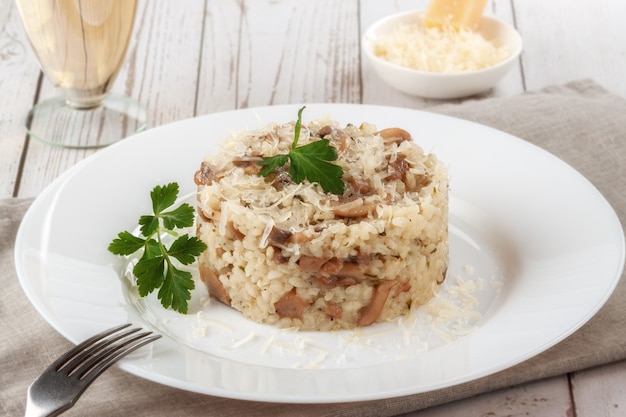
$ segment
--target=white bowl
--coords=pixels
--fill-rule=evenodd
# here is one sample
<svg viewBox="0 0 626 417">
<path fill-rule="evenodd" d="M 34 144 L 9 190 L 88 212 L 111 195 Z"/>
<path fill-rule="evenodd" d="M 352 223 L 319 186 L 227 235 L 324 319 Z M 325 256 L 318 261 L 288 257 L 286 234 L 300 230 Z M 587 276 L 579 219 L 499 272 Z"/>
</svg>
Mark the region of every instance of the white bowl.
<svg viewBox="0 0 626 417">
<path fill-rule="evenodd" d="M 422 25 L 424 11 L 410 11 L 388 16 L 376 22 L 365 31 L 362 43 L 365 56 L 368 58 L 377 74 L 387 83 L 396 89 L 408 94 L 433 99 L 448 99 L 466 97 L 491 89 L 513 68 L 522 50 L 522 40 L 519 34 L 514 28 L 502 21 L 492 17 L 483 16 L 478 32 L 485 38 L 507 48 L 511 53 L 507 59 L 492 66 L 480 70 L 452 73 L 440 73 L 416 70 L 389 62 L 375 55 L 373 51 L 373 45 L 382 36 L 386 36 L 402 25 Z"/>
</svg>

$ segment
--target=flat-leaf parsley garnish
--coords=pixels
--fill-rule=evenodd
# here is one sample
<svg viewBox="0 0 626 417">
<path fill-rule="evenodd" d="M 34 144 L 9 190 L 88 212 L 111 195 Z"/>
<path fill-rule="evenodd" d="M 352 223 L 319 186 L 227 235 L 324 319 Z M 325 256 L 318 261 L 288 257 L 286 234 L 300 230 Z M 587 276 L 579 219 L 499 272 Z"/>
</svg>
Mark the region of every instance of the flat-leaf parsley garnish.
<svg viewBox="0 0 626 417">
<path fill-rule="evenodd" d="M 136 278 L 139 294 L 143 297 L 158 289 L 158 298 L 165 308 L 170 308 L 181 313 L 186 313 L 188 308 L 188 301 L 191 297 L 191 291 L 195 286 L 191 272 L 180 270 L 175 266 L 173 258 L 184 265 L 190 265 L 206 248 L 206 244 L 194 236 L 190 237 L 186 234 L 179 236 L 175 229 L 190 227 L 194 224 L 195 210 L 191 205 L 184 203 L 175 208 L 170 209 L 175 202 L 179 192 L 179 184 L 171 183 L 164 186 L 156 186 L 150 193 L 153 210 L 153 215 L 142 215 L 139 219 L 140 230 L 142 237 L 136 236 L 127 231 L 120 232 L 117 238 L 112 241 L 108 247 L 109 251 L 117 255 L 128 256 L 143 249 L 143 254 L 134 267 L 132 271 Z M 168 248 L 162 238 L 166 234 L 172 235 L 175 239 Z"/>
<path fill-rule="evenodd" d="M 265 178 L 274 170 L 290 162 L 289 173 L 292 180 L 296 183 L 300 183 L 305 179 L 311 182 L 317 182 L 325 192 L 330 192 L 339 195 L 343 194 L 345 185 L 341 178 L 343 174 L 343 168 L 328 161 L 335 161 L 338 156 L 334 147 L 329 144 L 329 140 L 325 139 L 321 139 L 299 147 L 297 146 L 300 134 L 302 121 L 302 113 L 305 107 L 301 107 L 298 112 L 298 118 L 295 125 L 294 134 L 294 139 L 290 150 L 288 154 L 281 154 L 264 158 L 258 163 L 263 166 L 260 172 Z"/>
</svg>

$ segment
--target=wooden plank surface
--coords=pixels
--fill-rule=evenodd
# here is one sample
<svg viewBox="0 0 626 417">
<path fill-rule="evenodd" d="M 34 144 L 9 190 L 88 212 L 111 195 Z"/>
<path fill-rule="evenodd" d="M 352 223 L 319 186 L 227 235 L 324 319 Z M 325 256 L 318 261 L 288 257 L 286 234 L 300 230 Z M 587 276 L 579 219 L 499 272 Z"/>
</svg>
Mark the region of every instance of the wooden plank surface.
<svg viewBox="0 0 626 417">
<path fill-rule="evenodd" d="M 360 96 L 358 15 L 358 1 L 322 0 L 314 2 L 297 0 L 284 0 L 279 2 L 268 0 L 247 0 L 243 18 L 239 60 L 238 107 L 246 107 L 290 103 L 317 102 L 360 102 Z"/>
<path fill-rule="evenodd" d="M 228 110 L 237 108 L 237 95 L 239 67 L 239 54 L 241 34 L 240 26 L 242 21 L 240 0 L 223 0 L 221 1 L 207 1 L 201 35 L 202 46 L 198 71 L 198 87 L 195 97 L 196 108 L 194 114 L 199 115 Z"/>
<path fill-rule="evenodd" d="M 572 397 L 574 401 L 575 411 L 574 416 L 579 417 L 594 417 L 598 416 L 613 417 L 621 417 L 626 416 L 626 360 L 622 362 L 574 373 L 571 378 L 572 393 Z"/>
<path fill-rule="evenodd" d="M 22 156 L 26 151 L 26 135 L 24 127 L 24 123 L 27 112 L 32 106 L 36 95 L 40 72 L 38 64 L 25 35 L 16 8 L 12 2 L 4 0 L 0 9 L 0 157 L 0 197 L 10 197 L 17 193 L 18 184 L 21 173 Z"/>
<path fill-rule="evenodd" d="M 509 417 L 516 416 L 549 417 L 553 416 L 574 417 L 572 412 L 573 408 L 569 389 L 567 376 L 561 376 L 484 394 L 471 398 L 404 415 L 403 417 Z"/>
<path fill-rule="evenodd" d="M 615 0 L 602 0 L 593 2 L 575 1 L 513 0 L 516 24 L 526 45 L 523 58 L 523 65 L 526 88 L 530 90 L 538 89 L 553 84 L 559 84 L 582 78 L 590 78 L 622 97 L 626 97 L 626 79 L 623 75 L 626 67 L 626 33 L 623 21 L 626 14 L 626 2 Z"/>
</svg>

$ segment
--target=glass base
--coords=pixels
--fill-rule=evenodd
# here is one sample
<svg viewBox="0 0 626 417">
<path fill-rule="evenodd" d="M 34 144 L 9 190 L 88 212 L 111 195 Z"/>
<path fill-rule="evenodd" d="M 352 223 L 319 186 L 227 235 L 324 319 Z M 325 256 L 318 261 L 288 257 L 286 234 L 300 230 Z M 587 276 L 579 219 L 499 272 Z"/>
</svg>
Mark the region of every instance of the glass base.
<svg viewBox="0 0 626 417">
<path fill-rule="evenodd" d="M 109 95 L 104 98 L 99 106 L 88 109 L 79 109 L 69 106 L 64 98 L 55 98 L 44 101 L 34 106 L 29 112 L 26 119 L 26 128 L 29 135 L 34 138 L 49 145 L 66 148 L 85 149 L 105 147 L 135 133 L 145 130 L 148 125 L 147 110 L 138 101 L 125 96 Z"/>
</svg>

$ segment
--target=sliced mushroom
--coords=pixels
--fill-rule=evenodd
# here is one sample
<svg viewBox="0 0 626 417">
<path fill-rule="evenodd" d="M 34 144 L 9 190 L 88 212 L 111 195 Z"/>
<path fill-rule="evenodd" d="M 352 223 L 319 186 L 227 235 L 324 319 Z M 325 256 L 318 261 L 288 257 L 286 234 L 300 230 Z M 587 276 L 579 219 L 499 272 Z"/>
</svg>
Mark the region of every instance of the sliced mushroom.
<svg viewBox="0 0 626 417">
<path fill-rule="evenodd" d="M 338 275 L 328 276 L 316 275 L 312 277 L 312 280 L 316 286 L 326 289 L 332 289 L 338 287 L 345 287 L 358 284 L 361 281 L 351 276 L 336 276 Z"/>
<path fill-rule="evenodd" d="M 299 268 L 302 272 L 309 273 L 320 273 L 322 266 L 326 263 L 331 260 L 331 257 L 317 257 L 305 255 L 301 255 L 297 263 Z"/>
<path fill-rule="evenodd" d="M 272 246 L 274 250 L 273 256 L 272 258 L 276 263 L 281 264 L 287 263 L 289 259 L 288 257 L 283 256 L 282 251 L 279 247 L 275 246 Z"/>
<path fill-rule="evenodd" d="M 338 258 L 333 257 L 322 265 L 319 272 L 322 276 L 330 276 L 337 275 L 343 270 L 344 264 L 342 260 Z"/>
<path fill-rule="evenodd" d="M 321 138 L 328 139 L 334 143 L 336 148 L 341 151 L 345 151 L 349 145 L 350 136 L 341 129 L 328 125 L 321 128 L 318 133 Z"/>
<path fill-rule="evenodd" d="M 274 305 L 277 313 L 280 317 L 287 318 L 293 318 L 302 319 L 304 311 L 309 304 L 297 295 L 295 287 L 292 290 L 284 294 Z"/>
<path fill-rule="evenodd" d="M 357 179 L 353 177 L 350 177 L 345 180 L 351 187 L 355 194 L 363 196 L 370 195 L 372 194 L 372 187 L 369 181 L 361 179 Z"/>
<path fill-rule="evenodd" d="M 273 226 L 268 237 L 268 241 L 271 246 L 278 247 L 285 247 L 288 243 L 292 243 L 299 244 L 310 241 L 315 237 L 315 233 L 310 232 L 306 230 L 292 232 L 288 230 L 279 227 Z"/>
<path fill-rule="evenodd" d="M 281 246 L 288 242 L 293 233 L 288 230 L 283 229 L 273 226 L 268 237 L 270 243 L 275 246 Z"/>
<path fill-rule="evenodd" d="M 198 185 L 208 185 L 212 184 L 212 183 L 215 178 L 216 171 L 215 170 L 216 168 L 210 164 L 203 161 L 199 170 L 195 172 L 194 178 L 194 182 Z"/>
<path fill-rule="evenodd" d="M 391 171 L 389 175 L 385 178 L 387 181 L 400 180 L 404 182 L 406 178 L 406 174 L 409 168 L 409 164 L 406 160 L 406 156 L 402 154 L 397 154 L 395 160 L 388 165 L 391 167 Z"/>
<path fill-rule="evenodd" d="M 347 264 L 357 264 L 364 270 L 368 268 L 371 262 L 374 257 L 380 257 L 380 255 L 365 253 L 360 251 L 356 254 L 358 255 L 350 256 L 346 261 Z"/>
<path fill-rule="evenodd" d="M 197 210 L 199 218 L 201 219 L 201 221 L 212 223 L 212 219 L 205 213 L 203 209 L 199 207 Z"/>
<path fill-rule="evenodd" d="M 342 268 L 335 274 L 344 277 L 351 277 L 360 282 L 369 279 L 367 272 L 368 270 L 367 265 L 354 263 L 346 263 L 348 262 L 342 264 Z"/>
<path fill-rule="evenodd" d="M 328 125 L 325 126 L 324 126 L 318 131 L 318 135 L 322 138 L 323 138 L 328 135 L 332 134 L 333 131 L 337 129 L 332 126 Z"/>
<path fill-rule="evenodd" d="M 385 144 L 398 143 L 405 141 L 409 141 L 412 140 L 411 134 L 405 130 L 400 128 L 386 128 L 376 133 L 382 137 Z"/>
<path fill-rule="evenodd" d="M 227 224 L 227 228 L 230 232 L 233 238 L 237 240 L 242 240 L 245 236 L 244 234 L 235 227 L 232 221 L 228 221 Z"/>
<path fill-rule="evenodd" d="M 205 284 L 209 292 L 210 296 L 227 305 L 231 305 L 231 299 L 220 280 L 217 272 L 213 268 L 208 265 L 204 264 L 200 264 L 199 273 L 202 280 Z"/>
<path fill-rule="evenodd" d="M 357 322 L 357 325 L 362 326 L 367 326 L 375 322 L 381 314 L 387 299 L 393 288 L 399 285 L 400 291 L 408 291 L 410 288 L 410 283 L 407 281 L 401 282 L 397 280 L 386 280 L 381 282 L 374 288 L 374 292 L 368 305 L 364 306 L 359 311 Z"/>
<path fill-rule="evenodd" d="M 302 272 L 315 274 L 316 276 L 327 277 L 334 277 L 338 278 L 347 277 L 351 277 L 355 279 L 355 283 L 366 279 L 365 273 L 357 263 L 347 263 L 343 260 L 335 257 L 317 257 L 302 255 L 298 261 L 299 268 Z"/>
<path fill-rule="evenodd" d="M 366 201 L 360 197 L 349 199 L 345 199 L 340 197 L 339 201 L 332 206 L 331 208 L 336 216 L 348 218 L 356 218 L 365 217 L 376 209 L 376 205 Z"/>
<path fill-rule="evenodd" d="M 343 311 L 342 307 L 336 304 L 332 303 L 327 303 L 329 304 L 326 304 L 323 311 L 331 320 L 339 319 L 343 316 Z"/>
<path fill-rule="evenodd" d="M 311 280 L 319 287 L 327 289 L 331 289 L 337 287 L 343 287 L 357 284 L 370 278 L 367 274 L 367 264 L 360 264 L 350 261 L 347 262 L 341 259 L 334 257 L 314 257 L 305 255 L 300 257 L 298 264 L 301 271 L 307 273 L 311 273 Z"/>
<path fill-rule="evenodd" d="M 273 171 L 268 177 L 268 179 L 271 183 L 274 188 L 279 191 L 283 190 L 286 185 L 292 184 L 292 179 L 288 171 L 283 167 L 279 167 Z"/>
<path fill-rule="evenodd" d="M 250 166 L 253 165 L 258 165 L 258 162 L 262 160 L 263 159 L 259 156 L 255 155 L 252 155 L 248 156 L 243 156 L 234 158 L 232 162 L 235 167 L 241 167 L 245 168 Z"/>
</svg>

